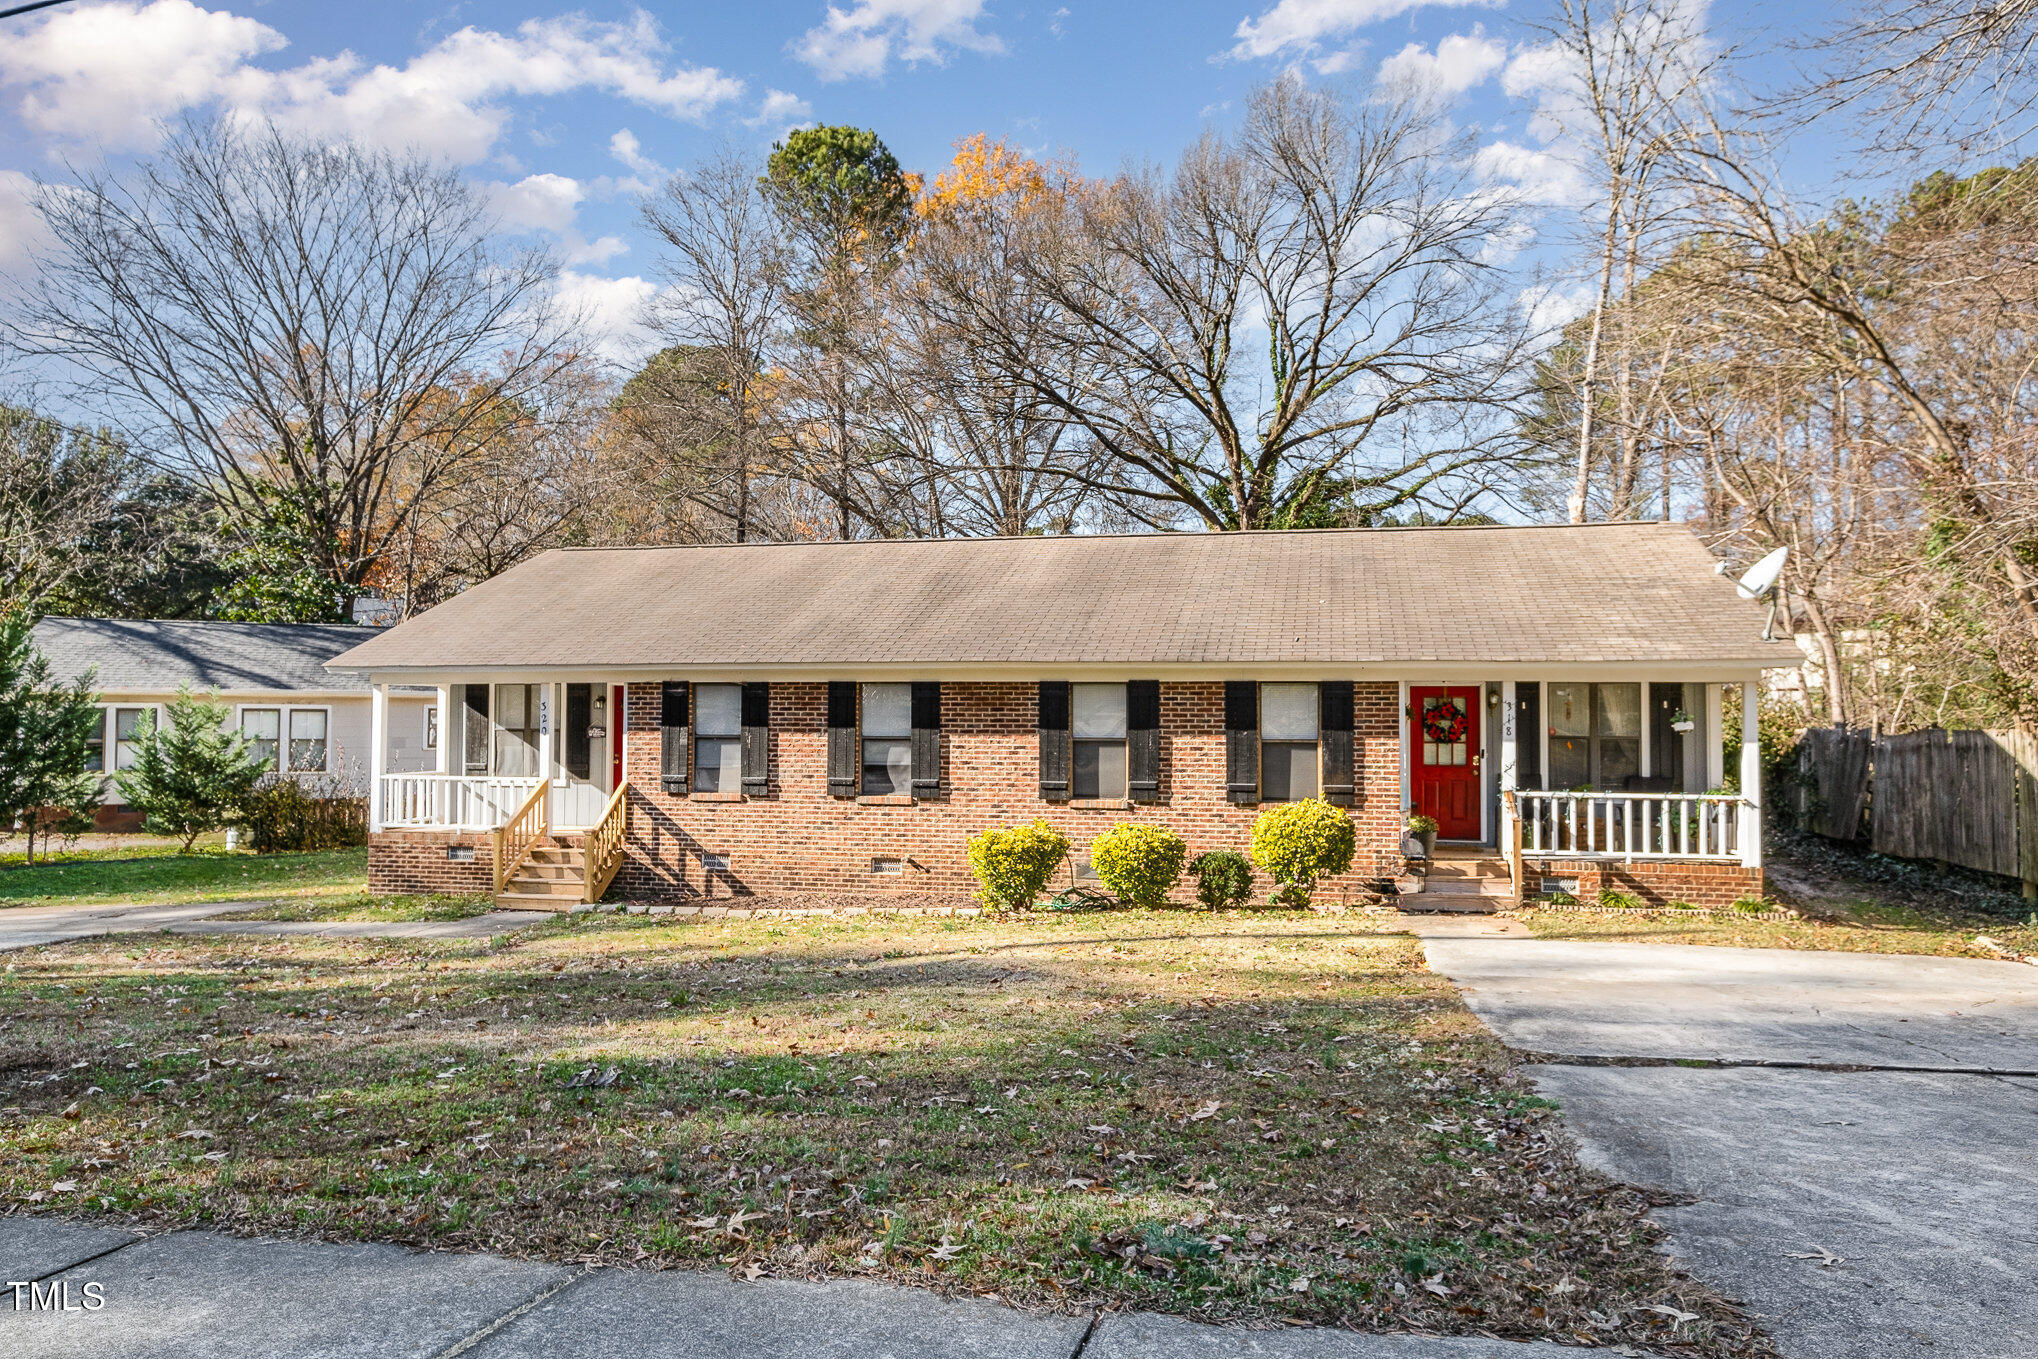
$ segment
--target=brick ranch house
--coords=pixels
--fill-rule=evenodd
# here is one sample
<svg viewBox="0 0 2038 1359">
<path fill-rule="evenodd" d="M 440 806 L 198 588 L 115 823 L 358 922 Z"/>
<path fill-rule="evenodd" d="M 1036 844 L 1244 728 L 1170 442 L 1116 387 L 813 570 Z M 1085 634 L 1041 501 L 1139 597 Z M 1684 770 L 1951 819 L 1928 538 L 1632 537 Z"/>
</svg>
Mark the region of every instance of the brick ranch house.
<svg viewBox="0 0 2038 1359">
<path fill-rule="evenodd" d="M 1329 903 L 1385 893 L 1404 875 L 1403 816 L 1411 807 L 1438 819 L 1442 844 L 1503 855 L 1521 832 L 1508 870 L 1528 893 L 1561 884 L 1587 900 L 1616 887 L 1650 900 L 1717 905 L 1761 892 L 1760 775 L 1752 703 L 1764 668 L 1796 663 L 1685 526 L 1647 523 L 556 550 L 540 556 L 332 659 L 331 668 L 366 677 L 379 723 L 392 685 L 436 688 L 442 733 L 434 772 L 373 771 L 369 879 L 376 890 L 477 892 L 562 905 L 615 893 L 631 900 L 826 892 L 968 892 L 967 836 L 1041 816 L 1070 836 L 1079 872 L 1092 837 L 1128 819 L 1173 827 L 1192 849 L 1243 848 L 1263 805 L 1314 794 L 1350 811 L 1360 848 L 1351 872 L 1318 894 Z M 1732 685 L 1743 694 L 1738 793 L 1726 794 L 1721 694 Z"/>
</svg>

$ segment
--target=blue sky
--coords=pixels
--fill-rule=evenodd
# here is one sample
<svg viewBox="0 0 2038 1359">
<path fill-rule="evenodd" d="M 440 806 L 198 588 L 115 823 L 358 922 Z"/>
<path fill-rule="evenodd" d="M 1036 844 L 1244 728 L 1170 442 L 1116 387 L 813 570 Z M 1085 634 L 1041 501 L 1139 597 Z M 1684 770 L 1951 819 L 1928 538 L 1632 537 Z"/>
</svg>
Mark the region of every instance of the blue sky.
<svg viewBox="0 0 2038 1359">
<path fill-rule="evenodd" d="M 599 318 L 619 359 L 635 345 L 628 323 L 657 274 L 651 245 L 636 227 L 635 196 L 719 142 L 765 148 L 789 127 L 814 120 L 874 127 L 910 169 L 938 171 L 956 139 L 982 130 L 1038 152 L 1071 152 L 1091 174 L 1140 158 L 1167 161 L 1207 125 L 1228 123 L 1253 85 L 1291 67 L 1310 80 L 1367 83 L 1387 74 L 1431 81 L 1453 95 L 1458 120 L 1475 131 L 1496 177 L 1516 182 L 1539 204 L 1551 239 L 1578 205 L 1560 141 L 1534 122 L 1533 21 L 1545 0 L 1194 0 L 1149 4 L 1045 0 L 774 0 L 689 4 L 404 3 L 276 0 L 90 0 L 0 24 L 0 272 L 22 270 L 36 233 L 24 199 L 34 175 L 62 177 L 64 165 L 147 152 L 157 119 L 227 106 L 256 110 L 301 127 L 420 147 L 455 161 L 496 196 L 505 218 L 553 244 L 567 264 L 565 286 Z M 1784 39 L 1819 27 L 1823 7 L 1689 0 L 1719 38 L 1775 53 Z M 1816 176 L 1834 164 L 1833 146 L 1800 138 L 1788 158 Z M 1770 55 L 1750 67 L 1755 79 L 1781 78 L 1785 59 Z"/>
</svg>

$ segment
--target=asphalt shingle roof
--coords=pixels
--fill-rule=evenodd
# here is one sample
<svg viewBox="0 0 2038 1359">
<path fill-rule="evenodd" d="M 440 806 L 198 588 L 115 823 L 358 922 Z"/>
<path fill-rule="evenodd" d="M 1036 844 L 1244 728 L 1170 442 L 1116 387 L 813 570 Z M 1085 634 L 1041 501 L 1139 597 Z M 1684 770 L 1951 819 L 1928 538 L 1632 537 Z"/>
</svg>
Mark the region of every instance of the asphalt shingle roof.
<svg viewBox="0 0 2038 1359">
<path fill-rule="evenodd" d="M 34 641 L 60 678 L 69 681 L 93 669 L 97 688 L 110 691 L 171 692 L 186 684 L 194 690 L 239 691 L 367 691 L 366 678 L 327 669 L 325 662 L 375 635 L 377 628 L 346 625 L 244 623 L 200 620 L 124 620 L 48 617 L 34 625 Z"/>
<path fill-rule="evenodd" d="M 1760 641 L 1763 608 L 1740 600 L 1703 545 L 1682 524 L 1645 524 L 963 539 L 558 550 L 541 555 L 347 651 L 333 663 L 354 670 L 587 667 L 1128 664 L 1639 661 L 1793 665 L 1795 647 Z"/>
</svg>

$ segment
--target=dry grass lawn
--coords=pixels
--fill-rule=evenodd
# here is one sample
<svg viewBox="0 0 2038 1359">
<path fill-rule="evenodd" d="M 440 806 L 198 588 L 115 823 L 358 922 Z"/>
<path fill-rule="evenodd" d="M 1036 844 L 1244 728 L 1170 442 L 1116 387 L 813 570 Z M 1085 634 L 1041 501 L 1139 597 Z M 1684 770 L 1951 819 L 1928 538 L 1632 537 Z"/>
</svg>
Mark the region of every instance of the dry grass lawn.
<svg viewBox="0 0 2038 1359">
<path fill-rule="evenodd" d="M 128 936 L 10 954 L 0 994 L 0 1207 L 656 1266 L 711 1265 L 746 1275 L 862 1275 L 1049 1306 L 1124 1305 L 1197 1317 L 1548 1338 L 1710 1356 L 1771 1354 L 1740 1313 L 1666 1265 L 1643 1196 L 1581 1170 L 1555 1117 L 1405 936 L 1377 933 L 1362 916 L 1125 914 L 692 922 L 613 916 L 564 918 L 508 940 L 448 942 Z"/>
</svg>

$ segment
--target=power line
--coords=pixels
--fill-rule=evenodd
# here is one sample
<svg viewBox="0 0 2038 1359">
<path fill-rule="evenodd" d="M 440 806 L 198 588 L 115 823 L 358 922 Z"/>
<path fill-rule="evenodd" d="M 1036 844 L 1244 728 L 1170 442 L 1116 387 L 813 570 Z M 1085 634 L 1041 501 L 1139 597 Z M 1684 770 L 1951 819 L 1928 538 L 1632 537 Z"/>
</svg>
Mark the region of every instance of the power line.
<svg viewBox="0 0 2038 1359">
<path fill-rule="evenodd" d="M 47 8 L 67 1 L 65 0 L 36 0 L 36 3 L 25 4 L 6 9 L 0 11 L 0 19 L 5 19 Z"/>
</svg>

